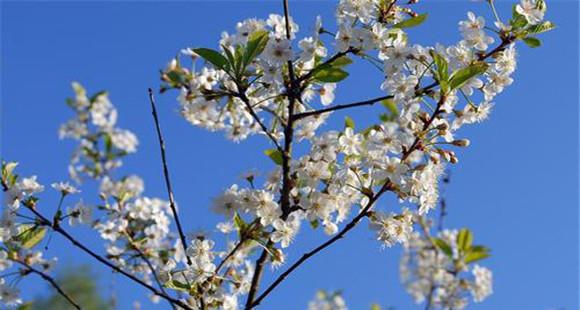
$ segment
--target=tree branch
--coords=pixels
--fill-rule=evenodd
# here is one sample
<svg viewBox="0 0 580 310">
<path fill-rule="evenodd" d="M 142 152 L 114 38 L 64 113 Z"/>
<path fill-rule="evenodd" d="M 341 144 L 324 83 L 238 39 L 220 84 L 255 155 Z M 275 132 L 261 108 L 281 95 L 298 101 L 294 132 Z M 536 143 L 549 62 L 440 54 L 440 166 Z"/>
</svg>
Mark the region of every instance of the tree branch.
<svg viewBox="0 0 580 310">
<path fill-rule="evenodd" d="M 294 130 L 294 118 L 293 120 L 295 102 L 297 97 L 300 97 L 300 89 L 295 76 L 292 60 L 288 60 L 287 65 L 289 81 L 287 92 L 288 102 L 288 119 L 284 128 L 284 148 L 282 151 L 282 187 L 280 193 L 280 204 L 282 211 L 282 218 L 284 219 L 290 214 L 290 192 L 292 187 L 290 173 L 290 163 L 292 159 L 292 145 Z M 249 292 L 246 301 L 246 308 L 250 307 L 253 303 L 255 295 L 258 289 L 265 264 L 269 254 L 265 248 L 256 261 L 256 265 Z M 291 41 L 291 29 L 289 13 L 289 5 L 288 0 L 283 0 L 283 5 L 285 22 L 286 38 Z M 269 240 L 267 246 L 271 245 L 273 241 Z"/>
<path fill-rule="evenodd" d="M 337 241 L 343 238 L 345 234 L 355 227 L 359 223 L 363 217 L 367 216 L 368 212 L 373 206 L 383 193 L 391 189 L 391 185 L 390 182 L 386 182 L 377 193 L 370 198 L 367 204 L 356 217 L 351 220 L 343 229 L 332 238 L 310 251 L 305 253 L 301 258 L 294 263 L 273 282 L 250 306 L 246 306 L 245 310 L 249 310 L 257 306 L 265 298 L 296 269 L 311 257 L 328 247 Z"/>
<path fill-rule="evenodd" d="M 64 298 L 75 308 L 80 310 L 82 309 L 71 297 L 67 295 L 64 291 L 52 277 L 45 273 L 37 269 L 22 261 L 15 259 L 10 259 L 10 260 L 19 264 L 26 268 L 26 271 L 29 272 L 34 273 L 38 275 L 46 281 Z"/>
<path fill-rule="evenodd" d="M 192 265 L 192 262 L 190 258 L 187 254 L 187 241 L 180 222 L 175 204 L 173 192 L 170 180 L 166 157 L 165 145 L 160 126 L 154 98 L 152 89 L 150 87 L 148 91 L 152 112 L 158 137 L 163 168 L 164 177 L 169 199 L 170 205 L 176 224 L 185 256 L 187 260 L 188 265 Z"/>
<path fill-rule="evenodd" d="M 161 292 L 165 294 L 167 294 L 167 293 L 162 284 L 152 263 L 151 262 L 141 250 L 136 245 L 132 244 L 135 249 L 140 256 L 145 262 L 150 270 L 152 274 L 154 279 L 158 286 Z M 177 308 L 172 302 L 168 301 L 172 309 L 176 310 Z"/>
<path fill-rule="evenodd" d="M 106 259 L 91 250 L 77 240 L 59 225 L 55 225 L 34 208 L 30 206 L 26 206 L 31 212 L 35 214 L 40 221 L 40 224 L 52 228 L 57 233 L 61 235 L 75 246 L 105 265 L 111 269 L 121 274 L 159 296 L 187 310 L 195 310 L 185 303 L 162 292 L 133 275 L 123 270 Z"/>
<path fill-rule="evenodd" d="M 248 111 L 256 122 L 257 123 L 258 123 L 262 130 L 274 144 L 279 151 L 283 153 L 283 150 L 277 140 L 268 129 L 266 125 L 261 121 L 259 117 L 256 113 L 251 105 L 249 100 L 246 95 L 245 92 L 241 92 L 236 96 L 239 98 L 243 101 Z"/>
<path fill-rule="evenodd" d="M 388 96 L 383 96 L 366 100 L 364 101 L 357 102 L 346 104 L 342 104 L 334 105 L 330 107 L 318 110 L 310 111 L 301 113 L 294 115 L 294 120 L 298 120 L 306 117 L 313 116 L 330 112 L 345 109 L 362 106 L 375 104 L 377 102 L 388 99 L 392 99 L 394 97 L 391 95 L 386 95 Z"/>
<path fill-rule="evenodd" d="M 265 248 L 261 253 L 259 257 L 256 262 L 256 267 L 253 275 L 249 292 L 246 301 L 245 309 L 251 309 L 253 306 L 255 297 L 259 288 L 259 282 L 260 282 L 264 267 L 269 254 Z M 268 246 L 272 245 L 272 241 L 269 241 L 267 245 Z"/>
</svg>

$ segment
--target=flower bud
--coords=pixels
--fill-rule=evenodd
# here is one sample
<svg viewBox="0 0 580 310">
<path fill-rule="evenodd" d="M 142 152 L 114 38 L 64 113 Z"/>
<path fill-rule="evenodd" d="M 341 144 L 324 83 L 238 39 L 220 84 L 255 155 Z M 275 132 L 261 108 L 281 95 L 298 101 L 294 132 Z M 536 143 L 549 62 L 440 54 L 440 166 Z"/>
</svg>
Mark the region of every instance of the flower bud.
<svg viewBox="0 0 580 310">
<path fill-rule="evenodd" d="M 466 139 L 461 139 L 459 140 L 454 140 L 452 143 L 453 145 L 461 147 L 466 147 L 470 145 L 470 140 Z"/>
</svg>

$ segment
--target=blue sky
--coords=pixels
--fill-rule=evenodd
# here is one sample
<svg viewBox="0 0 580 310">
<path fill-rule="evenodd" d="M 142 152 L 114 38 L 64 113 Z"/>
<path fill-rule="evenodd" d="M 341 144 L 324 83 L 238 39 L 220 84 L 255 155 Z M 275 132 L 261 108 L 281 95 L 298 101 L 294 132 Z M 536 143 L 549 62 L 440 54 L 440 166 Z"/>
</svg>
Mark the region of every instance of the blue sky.
<svg viewBox="0 0 580 310">
<path fill-rule="evenodd" d="M 534 50 L 520 45 L 519 65 L 513 86 L 496 98 L 496 107 L 489 121 L 463 131 L 473 144 L 460 154 L 460 164 L 452 168 L 452 184 L 445 190 L 450 210 L 446 222 L 449 227 L 471 227 L 477 241 L 493 248 L 493 257 L 483 263 L 494 271 L 495 293 L 484 303 L 471 309 L 578 309 L 578 3 L 571 1 L 550 1 L 548 16 L 560 28 L 541 37 L 545 46 Z M 271 12 L 281 13 L 279 1 L 153 2 L 1 2 L 1 156 L 6 159 L 19 161 L 21 175 L 37 174 L 45 184 L 67 178 L 66 169 L 73 144 L 67 141 L 59 142 L 56 132 L 59 124 L 72 116 L 63 101 L 71 95 L 70 81 L 80 81 L 91 93 L 106 88 L 120 113 L 119 126 L 133 130 L 140 138 L 140 152 L 126 159 L 122 172 L 138 173 L 146 180 L 146 195 L 165 197 L 154 129 L 146 96 L 146 88 L 159 86 L 158 71 L 181 48 L 188 46 L 216 47 L 221 30 L 232 30 L 237 21 L 254 16 L 265 18 Z M 254 137 L 240 144 L 230 143 L 219 133 L 210 133 L 191 126 L 178 115 L 174 92 L 158 97 L 158 106 L 165 135 L 176 196 L 184 214 L 183 223 L 188 231 L 212 230 L 219 218 L 207 210 L 212 198 L 232 183 L 240 181 L 240 173 L 251 169 L 266 170 L 273 167 L 261 152 L 268 147 L 266 139 Z M 400 287 L 397 268 L 399 249 L 383 250 L 363 223 L 351 234 L 311 261 L 288 279 L 263 305 L 263 309 L 302 309 L 318 289 L 342 289 L 351 309 L 364 309 L 374 302 L 400 309 L 413 309 L 411 299 Z M 427 23 L 413 32 L 412 41 L 424 44 L 451 43 L 459 39 L 457 24 L 468 10 L 489 13 L 484 3 L 437 1 L 418 5 L 417 10 L 431 12 Z M 346 102 L 380 95 L 379 78 L 369 65 L 353 65 L 351 76 L 337 92 L 337 101 Z M 334 3 L 330 1 L 301 1 L 291 4 L 291 11 L 302 27 L 299 34 L 307 35 L 319 13 L 328 26 L 332 25 Z M 122 309 L 127 309 L 134 300 L 143 300 L 143 290 L 103 268 L 97 267 L 105 295 L 114 287 Z M 47 255 L 59 255 L 61 265 L 91 263 L 90 259 L 55 235 Z M 321 233 L 305 227 L 288 257 L 291 261 L 326 237 Z M 90 230 L 79 229 L 80 238 L 98 252 L 103 250 L 102 243 Z M 350 115 L 359 122 L 374 118 L 380 107 L 353 111 Z M 41 210 L 54 210 L 58 195 L 48 190 L 43 196 Z M 45 285 L 36 280 L 23 283 L 31 297 L 44 290 Z M 94 201 L 94 184 L 88 182 L 83 188 L 85 200 Z M 501 2 L 499 6 L 500 15 L 508 17 L 511 3 Z M 345 113 L 336 113 L 329 127 L 338 127 Z M 272 273 L 269 269 L 263 283 L 269 282 Z M 144 300 L 144 309 L 156 308 Z"/>
</svg>

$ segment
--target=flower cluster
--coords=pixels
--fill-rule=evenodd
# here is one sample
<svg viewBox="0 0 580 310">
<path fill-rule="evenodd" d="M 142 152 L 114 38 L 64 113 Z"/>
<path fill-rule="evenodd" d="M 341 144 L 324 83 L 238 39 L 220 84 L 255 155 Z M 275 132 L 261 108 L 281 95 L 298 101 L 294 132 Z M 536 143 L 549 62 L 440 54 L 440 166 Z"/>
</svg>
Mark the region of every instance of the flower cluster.
<svg viewBox="0 0 580 310">
<path fill-rule="evenodd" d="M 69 138 L 78 141 L 78 148 L 73 154 L 69 171 L 71 178 L 80 182 L 83 174 L 95 178 L 107 175 L 109 171 L 121 165 L 120 158 L 127 154 L 137 152 L 138 138 L 130 131 L 116 127 L 117 121 L 117 111 L 110 101 L 106 92 L 100 92 L 89 98 L 85 90 L 80 84 L 75 82 L 72 86 L 75 92 L 75 97 L 67 99 L 67 105 L 75 112 L 76 116 L 63 124 L 59 130 L 60 139 Z"/>
<path fill-rule="evenodd" d="M 43 251 L 33 248 L 43 240 L 47 230 L 46 225 L 40 222 L 30 221 L 30 217 L 25 215 L 23 209 L 34 208 L 39 199 L 36 195 L 44 190 L 44 186 L 38 183 L 36 176 L 20 178 L 15 172 L 16 162 L 2 162 L 1 183 L 5 195 L 0 222 L 0 270 L 5 276 L 0 277 L 0 303 L 9 306 L 15 306 L 21 304 L 20 291 L 10 278 L 24 277 L 32 273 L 32 268 L 41 272 L 49 272 L 56 263 L 56 258 L 50 259 L 43 258 Z"/>
<path fill-rule="evenodd" d="M 323 26 L 320 17 L 316 20 L 313 32 L 299 40 L 299 27 L 291 20 L 272 14 L 265 20 L 253 18 L 237 24 L 235 33 L 222 33 L 219 50 L 204 48 L 188 48 L 181 51 L 184 56 L 173 59 L 162 74 L 162 92 L 177 88 L 183 117 L 194 125 L 211 130 L 224 130 L 229 139 L 238 142 L 255 133 L 265 134 L 276 148 L 264 151 L 279 167 L 270 172 L 261 189 L 256 186 L 253 175 L 247 188 L 236 183 L 214 200 L 214 209 L 227 220 L 217 226 L 226 235 L 237 231 L 238 241 L 229 243 L 219 263 L 202 264 L 203 274 L 218 273 L 221 265 L 230 267 L 223 276 L 242 274 L 254 247 L 264 247 L 274 265 L 284 262 L 283 250 L 289 246 L 305 220 L 314 228 L 322 226 L 325 233 L 332 235 L 339 232 L 341 223 L 352 218 L 368 217 L 379 241 L 387 247 L 398 243 L 413 244 L 415 218 L 425 216 L 436 207 L 439 195 L 438 184 L 446 164 L 459 162 L 453 147 L 468 147 L 471 141 L 459 136 L 458 130 L 465 125 L 483 121 L 490 115 L 494 98 L 513 82 L 511 76 L 516 68 L 515 41 L 522 40 L 531 46 L 537 39 L 534 35 L 552 29 L 553 24 L 541 21 L 546 8 L 542 0 L 534 2 L 534 9 L 523 9 L 531 4 L 525 1 L 518 5 L 507 25 L 496 18 L 491 28 L 483 17 L 469 11 L 466 20 L 459 22 L 460 41 L 451 45 L 424 46 L 411 43 L 405 29 L 421 24 L 428 15 L 414 13 L 413 2 L 403 6 L 390 1 L 341 0 L 337 8 L 337 32 L 332 32 Z M 355 59 L 366 61 L 377 67 L 385 78 L 378 87 L 387 94 L 376 99 L 346 105 L 332 106 L 339 83 L 348 77 L 347 68 Z M 344 129 L 321 131 L 322 126 L 334 110 L 373 104 L 380 101 L 387 110 L 374 125 L 361 129 L 347 116 Z M 387 213 L 377 208 L 370 210 L 384 192 L 393 192 L 403 204 L 419 206 L 415 212 L 407 207 Z M 293 138 L 308 145 L 306 153 L 298 157 L 292 154 L 288 144 Z M 217 282 L 209 277 L 189 278 L 197 288 Z M 198 69 L 199 60 L 205 60 L 205 65 Z M 192 62 L 189 68 L 184 64 L 188 59 Z M 482 287 L 479 297 L 487 292 Z"/>
<path fill-rule="evenodd" d="M 144 181 L 136 175 L 130 175 L 116 179 L 113 175 L 114 169 L 122 165 L 121 157 L 136 151 L 137 139 L 133 133 L 116 127 L 117 111 L 105 92 L 100 92 L 89 98 L 84 88 L 79 83 L 73 83 L 73 88 L 77 97 L 68 100 L 68 105 L 76 111 L 76 117 L 63 125 L 59 132 L 60 136 L 74 138 L 79 144 L 71 163 L 71 176 L 78 180 L 81 173 L 100 182 L 99 194 L 100 202 L 92 206 L 80 200 L 74 207 L 66 209 L 70 225 L 85 224 L 92 226 L 107 243 L 107 258 L 111 259 L 116 265 L 131 273 L 139 275 L 148 283 L 158 282 L 157 273 L 168 264 L 175 261 L 175 239 L 170 230 L 171 218 L 169 203 L 160 199 L 143 196 L 144 188 Z M 64 194 L 76 191 L 67 184 L 54 184 L 53 187 Z M 92 221 L 93 211 L 95 206 L 101 211 L 96 220 Z M 154 301 L 159 298 L 153 295 Z"/>
<path fill-rule="evenodd" d="M 401 259 L 400 270 L 402 280 L 408 292 L 417 303 L 425 302 L 433 309 L 462 309 L 467 307 L 470 295 L 475 302 L 481 302 L 493 293 L 491 270 L 473 263 L 489 256 L 488 248 L 472 244 L 472 235 L 467 229 L 461 230 L 443 230 L 435 238 L 414 233 L 404 248 L 404 253 Z"/>
<path fill-rule="evenodd" d="M 176 207 L 170 192 L 170 202 L 144 196 L 144 182 L 138 175 L 114 176 L 115 169 L 122 165 L 122 157 L 137 151 L 138 139 L 132 132 L 117 127 L 117 111 L 104 91 L 89 97 L 81 84 L 73 83 L 75 97 L 67 101 L 76 116 L 60 127 L 59 136 L 78 141 L 69 169 L 71 178 L 79 182 L 86 176 L 100 182 L 98 203 L 88 204 L 82 200 L 63 211 L 63 198 L 80 191 L 66 182 L 52 185 L 62 196 L 52 222 L 36 210 L 37 194 L 44 189 L 34 178 L 19 178 L 13 173 L 15 162 L 2 165 L 2 184 L 5 194 L 0 240 L 7 248 L 0 251 L 0 272 L 15 262 L 30 272 L 35 264 L 47 271 L 49 263 L 31 249 L 41 241 L 48 226 L 62 234 L 61 223 L 66 218 L 70 225 L 86 224 L 95 229 L 107 243 L 107 259 L 114 263 L 112 267 L 154 292 L 153 300 L 163 297 L 174 306 L 192 309 L 238 309 L 240 297 L 247 294 L 246 307 L 255 307 L 287 274 L 256 299 L 256 292 L 265 264 L 277 267 L 285 263 L 286 252 L 305 222 L 333 237 L 290 267 L 289 273 L 309 257 L 339 239 L 366 217 L 381 244 L 387 247 L 402 243 L 406 251 L 401 264 L 402 280 L 417 302 L 426 301 L 433 307 L 459 309 L 465 307 L 470 294 L 477 303 L 491 294 L 492 272 L 472 263 L 490 255 L 485 247 L 473 245 L 469 230 L 443 231 L 436 237 L 431 237 L 424 222 L 439 200 L 439 180 L 446 166 L 459 161 L 454 149 L 471 144 L 459 131 L 463 126 L 488 119 L 495 97 L 511 84 L 517 61 L 516 42 L 521 41 L 534 48 L 542 44 L 536 35 L 554 28 L 553 23 L 543 20 L 547 6 L 543 0 L 524 0 L 514 8 L 510 21 L 500 21 L 492 1 L 488 1 L 496 20 L 490 26 L 483 17 L 469 11 L 467 19 L 458 23 L 461 38 L 456 44 L 424 46 L 411 41 L 406 29 L 423 23 L 428 15 L 415 12 L 416 0 L 401 4 L 388 0 L 340 0 L 337 7 L 335 32 L 317 17 L 312 31 L 299 38 L 299 27 L 290 16 L 271 14 L 265 19 L 252 18 L 238 23 L 233 33 L 223 32 L 217 50 L 206 48 L 186 48 L 163 69 L 161 92 L 177 90 L 182 116 L 191 124 L 213 131 L 224 131 L 229 139 L 239 142 L 256 133 L 267 137 L 273 148 L 263 151 L 276 165 L 259 187 L 255 175 L 247 175 L 248 186 L 234 184 L 213 200 L 213 209 L 225 217 L 217 226 L 226 242 L 222 245 L 202 233 L 187 241 L 177 221 L 181 241 L 169 231 Z M 333 104 L 341 82 L 349 77 L 348 66 L 359 59 L 378 69 L 382 78 L 376 85 L 379 97 L 340 105 Z M 386 109 L 371 126 L 361 128 L 348 116 L 342 129 L 322 126 L 334 111 L 380 103 Z M 309 309 L 347 309 L 340 294 L 321 294 L 309 305 Z M 0 301 L 6 305 L 20 302 L 17 292 L 0 281 Z M 388 192 L 400 200 L 401 208 L 380 209 L 380 199 Z M 23 204 L 33 215 L 34 224 L 18 223 L 16 210 Z M 416 230 L 418 223 L 424 231 L 423 237 Z M 263 253 L 254 261 L 258 249 Z"/>
</svg>

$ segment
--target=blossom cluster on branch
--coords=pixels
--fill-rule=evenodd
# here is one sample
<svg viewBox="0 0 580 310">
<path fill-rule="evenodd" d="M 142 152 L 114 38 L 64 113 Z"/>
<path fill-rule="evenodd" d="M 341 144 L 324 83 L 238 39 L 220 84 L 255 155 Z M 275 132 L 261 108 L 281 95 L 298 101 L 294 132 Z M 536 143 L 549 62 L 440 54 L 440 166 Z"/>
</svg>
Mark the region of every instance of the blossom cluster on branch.
<svg viewBox="0 0 580 310">
<path fill-rule="evenodd" d="M 62 197 L 54 215 L 38 204 L 37 194 L 44 190 L 35 177 L 21 178 L 14 173 L 15 162 L 2 164 L 2 184 L 5 194 L 0 239 L 0 271 L 6 271 L 14 265 L 26 271 L 13 273 L 18 277 L 33 273 L 50 282 L 49 269 L 52 263 L 41 258 L 42 251 L 36 248 L 48 229 L 56 232 L 85 253 L 149 291 L 154 302 L 163 299 L 176 309 L 251 309 L 257 306 L 299 266 L 343 237 L 365 218 L 381 246 L 403 245 L 405 251 L 401 263 L 402 281 L 416 302 L 426 302 L 428 308 L 459 309 L 466 306 L 470 294 L 477 303 L 491 294 L 491 271 L 473 263 L 489 256 L 488 248 L 473 244 L 470 230 L 444 230 L 434 237 L 430 235 L 430 218 L 439 201 L 439 181 L 447 165 L 459 163 L 456 148 L 469 147 L 470 141 L 459 132 L 463 126 L 484 121 L 492 110 L 494 98 L 511 84 L 517 61 L 516 42 L 522 41 L 532 48 L 542 44 L 536 35 L 556 27 L 544 19 L 547 4 L 542 0 L 525 0 L 515 5 L 510 20 L 501 20 L 492 0 L 487 0 L 493 15 L 493 23 L 471 12 L 458 24 L 461 38 L 456 44 L 425 46 L 411 40 L 406 29 L 421 25 L 428 17 L 414 1 L 399 3 L 395 0 L 341 0 L 336 7 L 336 26 L 327 26 L 317 17 L 312 30 L 304 36 L 290 15 L 288 1 L 284 1 L 284 15 L 271 14 L 265 19 L 252 18 L 237 23 L 234 33 L 223 32 L 217 48 L 186 48 L 161 71 L 161 93 L 177 89 L 181 114 L 189 123 L 213 131 L 224 131 L 228 139 L 239 143 L 251 135 L 263 135 L 270 146 L 263 153 L 276 165 L 262 181 L 252 174 L 246 177 L 247 184 L 233 184 L 213 200 L 213 210 L 225 217 L 216 227 L 226 237 L 219 239 L 200 234 L 188 239 L 182 230 L 171 187 L 162 135 L 152 92 L 150 98 L 160 146 L 169 201 L 144 196 L 144 181 L 136 175 L 117 176 L 124 157 L 137 151 L 138 139 L 131 131 L 117 127 L 117 111 L 104 91 L 89 97 L 81 84 L 73 83 L 75 97 L 66 101 L 76 116 L 61 126 L 59 136 L 79 142 L 69 168 L 71 178 L 80 184 L 86 177 L 100 182 L 99 197 L 63 210 L 63 201 L 79 191 L 67 183 L 53 184 Z M 335 92 L 349 76 L 348 67 L 357 60 L 377 69 L 376 97 L 352 103 L 335 104 Z M 378 104 L 385 108 L 372 125 L 361 129 L 348 115 L 341 129 L 328 129 L 324 125 L 334 112 Z M 287 252 L 302 226 L 319 227 L 330 239 L 293 262 L 288 261 Z M 74 238 L 65 226 L 84 224 L 94 228 L 106 242 L 106 256 L 99 255 Z M 309 309 L 347 309 L 340 294 L 321 294 L 309 305 Z M 5 284 L 0 277 L 0 301 L 8 305 L 21 303 L 16 288 Z M 271 284 L 260 289 L 261 278 L 267 265 L 284 269 Z M 399 199 L 400 207 L 385 206 L 380 199 L 390 193 Z M 177 225 L 178 235 L 171 232 L 172 220 Z M 293 149 L 297 144 L 306 151 L 300 154 Z M 54 284 L 65 298 L 69 297 Z"/>
</svg>

